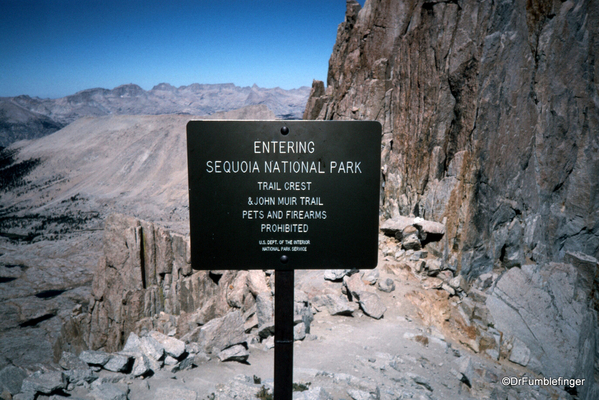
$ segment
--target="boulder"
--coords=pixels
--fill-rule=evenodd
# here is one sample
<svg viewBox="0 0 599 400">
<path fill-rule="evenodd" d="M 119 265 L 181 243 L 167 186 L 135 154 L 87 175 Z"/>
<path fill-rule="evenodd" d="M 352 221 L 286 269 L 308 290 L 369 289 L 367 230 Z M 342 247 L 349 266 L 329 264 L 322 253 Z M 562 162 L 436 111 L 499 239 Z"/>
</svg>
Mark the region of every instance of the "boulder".
<svg viewBox="0 0 599 400">
<path fill-rule="evenodd" d="M 357 308 L 355 304 L 348 301 L 346 297 L 341 295 L 326 294 L 315 296 L 312 301 L 315 306 L 319 308 L 326 308 L 330 315 L 352 315 Z"/>
<path fill-rule="evenodd" d="M 120 354 L 111 354 L 109 360 L 104 364 L 103 368 L 109 371 L 116 372 L 127 372 L 130 370 L 132 357 L 126 355 Z"/>
<path fill-rule="evenodd" d="M 110 358 L 110 354 L 102 351 L 84 350 L 86 351 L 81 352 L 79 356 L 80 359 L 89 365 L 98 366 L 104 366 L 108 362 Z"/>
<path fill-rule="evenodd" d="M 156 361 L 162 360 L 165 354 L 164 346 L 151 336 L 143 336 L 141 340 L 140 348 L 143 353 L 152 359 Z"/>
<path fill-rule="evenodd" d="M 346 288 L 348 295 L 351 299 L 359 299 L 360 293 L 368 290 L 367 287 L 359 274 L 355 274 L 353 275 L 344 277 L 343 280 L 344 287 Z"/>
<path fill-rule="evenodd" d="M 395 290 L 395 284 L 392 278 L 387 278 L 379 281 L 377 287 L 379 290 L 385 292 L 385 293 L 389 293 Z"/>
<path fill-rule="evenodd" d="M 39 393 L 48 395 L 56 391 L 66 389 L 68 383 L 66 375 L 62 372 L 58 371 L 37 371 L 30 376 L 24 379 L 20 390 L 25 393 Z"/>
<path fill-rule="evenodd" d="M 204 351 L 214 354 L 218 354 L 223 350 L 238 344 L 246 343 L 247 337 L 244 331 L 244 322 L 240 311 L 236 310 L 220 318 L 213 319 L 205 325 L 201 327 L 198 340 Z"/>
<path fill-rule="evenodd" d="M 184 354 L 186 350 L 186 346 L 184 342 L 180 340 L 173 337 L 168 336 L 156 331 L 151 331 L 148 335 L 153 338 L 162 345 L 166 354 L 171 356 L 176 359 L 178 359 Z"/>
<path fill-rule="evenodd" d="M 360 307 L 364 312 L 365 314 L 373 318 L 378 319 L 382 318 L 386 310 L 386 307 L 383 303 L 378 295 L 374 293 L 368 292 L 360 292 L 359 303 Z"/>
<path fill-rule="evenodd" d="M 74 354 L 70 352 L 63 351 L 60 359 L 58 363 L 63 369 L 67 370 L 82 369 L 88 369 L 88 364 Z"/>
<path fill-rule="evenodd" d="M 383 233 L 389 236 L 394 236 L 394 238 L 399 231 L 400 235 L 406 227 L 413 225 L 414 221 L 414 218 L 407 217 L 403 216 L 397 216 L 395 217 L 384 221 L 380 228 Z M 401 240 L 401 236 L 399 239 Z"/>
<path fill-rule="evenodd" d="M 141 340 L 138 335 L 134 334 L 136 333 L 131 332 L 129 335 L 124 347 L 123 347 L 122 351 L 125 352 L 139 353 L 142 351 L 141 348 Z"/>
<path fill-rule="evenodd" d="M 152 366 L 148 358 L 145 354 L 138 354 L 135 358 L 134 363 L 132 367 L 131 374 L 135 377 L 139 377 L 144 376 L 148 374 L 152 371 Z"/>
<path fill-rule="evenodd" d="M 333 269 L 329 270 L 325 270 L 324 274 L 324 278 L 325 280 L 334 281 L 339 281 L 343 279 L 346 275 L 350 274 L 351 270 L 349 269 Z"/>
<path fill-rule="evenodd" d="M 3 368 L 0 372 L 0 392 L 7 391 L 12 395 L 21 392 L 21 389 L 23 381 L 27 376 L 26 372 L 20 368 L 10 365 Z"/>
<path fill-rule="evenodd" d="M 274 334 L 274 308 L 273 299 L 271 294 L 267 292 L 261 292 L 256 298 L 256 314 L 258 321 L 258 329 L 261 336 L 264 337 Z"/>
<path fill-rule="evenodd" d="M 230 361 L 246 362 L 249 356 L 249 353 L 245 346 L 241 345 L 235 345 L 219 352 L 217 356 L 221 362 Z"/>
<path fill-rule="evenodd" d="M 271 291 L 266 281 L 266 275 L 264 271 L 260 270 L 249 270 L 248 273 L 248 286 L 249 290 L 252 294 L 252 295 L 256 296 L 261 293 L 265 292 L 269 292 Z"/>
</svg>

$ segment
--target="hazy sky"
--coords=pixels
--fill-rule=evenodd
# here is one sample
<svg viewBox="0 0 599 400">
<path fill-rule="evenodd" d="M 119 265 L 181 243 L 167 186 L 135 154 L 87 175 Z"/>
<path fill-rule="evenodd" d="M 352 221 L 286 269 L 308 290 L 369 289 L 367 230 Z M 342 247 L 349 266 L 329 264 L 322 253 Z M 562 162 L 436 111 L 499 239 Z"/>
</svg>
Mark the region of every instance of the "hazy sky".
<svg viewBox="0 0 599 400">
<path fill-rule="evenodd" d="M 93 87 L 113 88 L 121 84 L 134 83 L 147 90 L 162 82 L 178 86 L 194 83 L 233 83 L 239 86 L 281 87 L 287 89 L 311 85 L 312 79 L 326 80 L 328 62 L 335 41 L 337 25 L 344 20 L 346 0 L 214 0 L 210 1 L 146 0 L 0 0 L 0 97 L 24 94 L 41 97 L 60 97 Z"/>
</svg>

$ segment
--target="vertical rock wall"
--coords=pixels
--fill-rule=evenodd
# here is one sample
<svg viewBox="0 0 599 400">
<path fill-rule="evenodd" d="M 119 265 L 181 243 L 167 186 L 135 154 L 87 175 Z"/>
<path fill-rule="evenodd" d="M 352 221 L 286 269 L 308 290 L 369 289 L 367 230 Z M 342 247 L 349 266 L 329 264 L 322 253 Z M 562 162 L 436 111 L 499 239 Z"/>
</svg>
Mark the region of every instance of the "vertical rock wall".
<svg viewBox="0 0 599 400">
<path fill-rule="evenodd" d="M 93 299 L 90 305 L 90 320 L 78 331 L 85 331 L 82 336 L 87 337 L 87 346 L 92 349 L 102 349 L 112 352 L 120 350 L 130 332 L 138 332 L 144 327 L 163 330 L 178 328 L 178 333 L 184 334 L 184 326 L 177 327 L 178 320 L 156 321 L 162 312 L 167 316 L 178 316 L 182 314 L 194 314 L 195 322 L 204 323 L 213 318 L 223 316 L 230 308 L 226 298 L 236 274 L 233 270 L 220 273 L 205 271 L 192 271 L 190 261 L 189 238 L 169 231 L 157 225 L 128 216 L 113 214 L 106 218 L 103 243 L 105 256 L 100 259 L 94 278 L 92 291 Z M 149 326 L 157 322 L 163 326 Z M 239 307 L 244 308 L 243 302 Z"/>
<path fill-rule="evenodd" d="M 471 279 L 497 266 L 512 267 L 535 261 L 561 260 L 569 250 L 599 257 L 599 64 L 594 60 L 599 46 L 599 4 L 598 0 L 568 1 L 517 0 L 499 1 L 461 1 L 367 0 L 363 9 L 355 0 L 348 0 L 345 21 L 338 26 L 337 39 L 329 64 L 327 87 L 315 80 L 304 119 L 374 119 L 383 124 L 381 213 L 384 218 L 409 214 L 447 223 L 447 240 L 440 250 L 455 257 L 461 273 Z"/>
</svg>

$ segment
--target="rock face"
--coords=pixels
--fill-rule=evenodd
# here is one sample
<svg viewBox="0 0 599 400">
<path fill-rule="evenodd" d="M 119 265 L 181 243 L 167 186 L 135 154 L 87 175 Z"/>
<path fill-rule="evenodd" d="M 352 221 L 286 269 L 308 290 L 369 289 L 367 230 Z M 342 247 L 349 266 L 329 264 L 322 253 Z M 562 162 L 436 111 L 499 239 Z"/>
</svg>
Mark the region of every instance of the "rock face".
<svg viewBox="0 0 599 400">
<path fill-rule="evenodd" d="M 599 48 L 599 3 L 595 0 L 562 2 L 511 0 L 506 2 L 381 0 L 365 2 L 363 9 L 355 0 L 348 0 L 345 21 L 340 24 L 330 61 L 326 90 L 322 82 L 314 81 L 304 119 L 377 120 L 383 125 L 380 215 L 388 220 L 382 227 L 402 241 L 402 248 L 415 248 L 416 238 L 409 219 L 414 217 L 444 223 L 443 239 L 426 247 L 441 258 L 440 265 L 426 264 L 429 284 L 455 295 L 482 276 L 494 276 L 484 295 L 471 291 L 463 306 L 484 324 L 487 336 L 478 349 L 497 359 L 500 351 L 505 358 L 545 375 L 597 376 L 597 311 L 599 240 L 599 91 L 596 58 Z M 503 349 L 495 345 L 499 333 L 512 338 Z M 444 270 L 451 270 L 466 281 L 442 283 L 452 276 Z M 415 271 L 420 274 L 424 267 L 417 265 Z"/>
<path fill-rule="evenodd" d="M 247 346 L 247 342 L 265 339 L 274 334 L 273 299 L 271 277 L 261 270 L 243 271 L 193 271 L 190 262 L 189 237 L 168 230 L 159 225 L 120 214 L 111 214 L 105 221 L 103 241 L 103 254 L 98 263 L 93 279 L 88 311 L 74 316 L 66 321 L 53 347 L 56 363 L 65 351 L 80 354 L 79 358 L 89 364 L 119 372 L 131 367 L 135 376 L 144 375 L 148 369 L 156 370 L 158 364 L 180 361 L 188 352 L 185 343 L 193 344 L 206 353 L 218 356 L 221 352 L 237 345 Z M 306 293 L 296 291 L 294 322 L 299 333 L 298 340 L 303 340 L 309 331 L 312 319 L 311 306 Z M 222 355 L 223 360 L 245 361 L 247 354 L 238 347 Z M 130 358 L 141 352 L 147 357 L 137 357 L 132 364 Z M 122 358 L 111 354 L 122 350 Z"/>
<path fill-rule="evenodd" d="M 121 349 L 129 332 L 139 331 L 145 324 L 153 324 L 152 317 L 163 312 L 167 314 L 195 313 L 195 317 L 202 323 L 225 314 L 229 309 L 225 296 L 226 289 L 235 276 L 232 271 L 218 277 L 206 271 L 192 273 L 189 256 L 189 241 L 188 237 L 173 233 L 151 223 L 118 214 L 113 214 L 106 218 L 104 236 L 104 258 L 100 259 L 94 278 L 92 290 L 94 302 L 91 308 L 91 322 L 89 326 L 89 347 L 113 352 Z M 169 328 L 169 320 L 161 321 L 164 331 Z M 175 324 L 171 322 L 170 329 L 176 328 Z"/>
<path fill-rule="evenodd" d="M 596 350 L 596 317 L 587 307 L 591 288 L 582 282 L 582 277 L 571 264 L 552 263 L 542 269 L 536 266 L 527 265 L 522 268 L 513 268 L 501 277 L 486 300 L 486 304 L 494 321 L 495 328 L 503 332 L 505 341 L 512 342 L 512 346 L 509 360 L 529 368 L 545 376 L 580 376 L 593 381 L 594 358 L 593 354 Z"/>
<path fill-rule="evenodd" d="M 599 115 L 596 56 L 599 45 L 599 5 L 596 0 L 556 2 L 515 0 L 506 2 L 367 1 L 362 9 L 356 1 L 349 0 L 344 23 L 340 24 L 329 66 L 326 90 L 321 82 L 315 82 L 304 115 L 305 119 L 367 119 L 380 121 L 383 126 L 381 213 L 387 218 L 410 214 L 438 222 L 446 219 L 446 240 L 440 243 L 441 250 L 456 253 L 460 273 L 471 279 L 498 266 L 510 267 L 522 265 L 528 260 L 541 261 L 561 260 L 568 250 L 599 257 L 599 152 Z"/>
</svg>

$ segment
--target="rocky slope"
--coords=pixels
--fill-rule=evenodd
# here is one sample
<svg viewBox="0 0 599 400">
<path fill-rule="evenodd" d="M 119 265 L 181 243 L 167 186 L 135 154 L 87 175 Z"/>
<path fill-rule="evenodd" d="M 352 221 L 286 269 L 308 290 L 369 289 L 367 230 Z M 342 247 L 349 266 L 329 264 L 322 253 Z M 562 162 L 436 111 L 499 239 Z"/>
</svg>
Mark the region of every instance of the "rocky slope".
<svg viewBox="0 0 599 400">
<path fill-rule="evenodd" d="M 195 117 L 179 115 L 155 116 L 119 116 L 85 117 L 50 135 L 33 141 L 24 141 L 0 151 L 0 236 L 29 241 L 53 238 L 66 234 L 87 229 L 101 229 L 103 220 L 110 212 L 120 212 L 154 221 L 163 221 L 163 225 L 185 232 L 188 228 L 188 214 L 186 132 L 186 122 Z M 200 118 L 251 119 L 274 119 L 274 113 L 262 104 Z"/>
<path fill-rule="evenodd" d="M 37 138 L 58 130 L 79 118 L 87 116 L 122 115 L 148 115 L 171 114 L 206 115 L 229 111 L 252 105 L 266 105 L 280 119 L 301 119 L 309 91 L 308 87 L 286 90 L 280 88 L 240 87 L 230 84 L 194 84 L 187 86 L 175 87 L 167 83 L 162 83 L 147 91 L 134 84 L 121 85 L 111 90 L 99 88 L 85 90 L 72 95 L 56 99 L 48 99 L 32 98 L 26 95 L 9 98 L 0 98 L 0 146 L 5 147 L 18 140 Z"/>
<path fill-rule="evenodd" d="M 189 238 L 136 218 L 113 214 L 106 219 L 101 254 L 92 282 L 73 278 L 90 267 L 69 265 L 60 272 L 68 272 L 71 286 L 54 286 L 53 290 L 40 291 L 31 278 L 50 275 L 56 267 L 29 256 L 18 259 L 19 250 L 0 246 L 6 252 L 0 260 L 29 264 L 24 273 L 14 278 L 19 287 L 30 287 L 30 293 L 2 288 L 3 325 L 0 337 L 0 398 L 7 399 L 61 398 L 144 399 L 166 398 L 168 394 L 184 398 L 252 399 L 273 390 L 273 271 L 193 271 L 189 262 Z M 425 250 L 406 250 L 396 239 L 380 235 L 379 266 L 374 270 L 296 271 L 294 375 L 297 392 L 293 398 L 312 399 L 351 398 L 355 400 L 408 398 L 433 399 L 475 399 L 502 398 L 572 399 L 571 394 L 590 384 L 554 385 L 507 384 L 501 379 L 525 376 L 532 380 L 543 375 L 521 369 L 526 348 L 487 325 L 485 337 L 474 333 L 487 316 L 482 298 L 493 295 L 486 278 L 475 282 L 477 296 L 464 297 L 463 282 L 440 285 L 442 275 L 453 274 L 448 270 L 440 271 L 439 260 Z M 63 254 L 63 263 L 75 262 L 73 251 Z M 423 221 L 413 220 L 409 226 L 423 226 Z M 90 259 L 90 253 L 78 252 L 78 256 Z M 42 247 L 32 249 L 37 254 Z"/>
<path fill-rule="evenodd" d="M 471 284 L 480 276 L 494 275 L 491 296 L 485 300 L 496 328 L 526 344 L 521 364 L 548 375 L 556 373 L 598 375 L 598 353 L 597 336 L 599 229 L 599 114 L 598 65 L 595 59 L 599 49 L 599 4 L 596 0 L 555 2 L 514 0 L 506 2 L 448 1 L 367 1 L 362 9 L 356 1 L 348 0 L 345 21 L 338 27 L 337 38 L 330 61 L 326 89 L 322 82 L 315 81 L 304 115 L 305 119 L 375 119 L 383 125 L 381 212 L 385 218 L 411 215 L 446 223 L 446 237 L 434 249 Z M 557 311 L 573 300 L 577 305 L 569 312 Z M 559 354 L 552 362 L 544 357 Z"/>
</svg>

